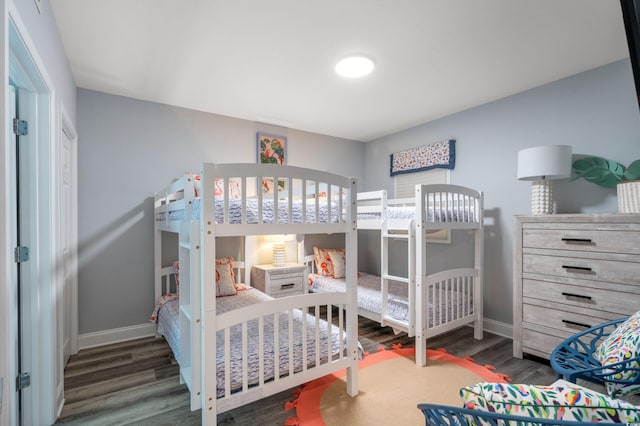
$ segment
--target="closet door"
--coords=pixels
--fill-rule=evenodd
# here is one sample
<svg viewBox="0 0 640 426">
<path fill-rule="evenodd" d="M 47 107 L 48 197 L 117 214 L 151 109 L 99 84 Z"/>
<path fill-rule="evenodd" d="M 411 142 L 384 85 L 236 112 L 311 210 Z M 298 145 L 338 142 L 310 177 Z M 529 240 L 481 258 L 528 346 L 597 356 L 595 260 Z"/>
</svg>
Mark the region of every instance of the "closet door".
<svg viewBox="0 0 640 426">
<path fill-rule="evenodd" d="M 57 306 L 62 312 L 61 318 L 63 357 L 63 366 L 67 363 L 70 356 L 74 351 L 72 340 L 74 336 L 73 330 L 74 294 L 74 282 L 75 276 L 74 267 L 73 244 L 74 237 L 73 226 L 73 220 L 75 216 L 74 207 L 74 187 L 73 140 L 63 128 L 61 132 L 60 149 L 60 217 L 60 239 L 62 286 L 61 296 L 62 304 Z"/>
<path fill-rule="evenodd" d="M 31 381 L 34 364 L 34 342 L 37 337 L 33 327 L 36 316 L 38 299 L 33 276 L 33 261 L 30 253 L 34 246 L 33 218 L 36 207 L 34 200 L 33 172 L 35 155 L 29 135 L 28 120 L 29 114 L 30 92 L 10 86 L 10 121 L 13 125 L 13 134 L 11 140 L 15 171 L 14 179 L 15 185 L 15 235 L 13 243 L 16 280 L 17 318 L 17 374 L 16 385 L 19 422 L 23 424 L 33 424 L 32 412 L 34 405 Z"/>
</svg>

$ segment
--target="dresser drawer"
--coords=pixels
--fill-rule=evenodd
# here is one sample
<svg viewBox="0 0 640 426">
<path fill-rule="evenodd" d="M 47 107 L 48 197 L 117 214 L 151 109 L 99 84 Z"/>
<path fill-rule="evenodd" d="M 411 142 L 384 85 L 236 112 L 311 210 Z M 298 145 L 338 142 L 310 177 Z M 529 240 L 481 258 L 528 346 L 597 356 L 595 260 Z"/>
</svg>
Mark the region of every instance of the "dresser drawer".
<svg viewBox="0 0 640 426">
<path fill-rule="evenodd" d="M 592 315 L 568 311 L 561 311 L 557 309 L 525 303 L 523 304 L 522 319 L 524 326 L 528 323 L 546 327 L 561 332 L 572 334 L 582 331 L 588 328 L 612 319 L 610 315 L 600 315 L 596 312 Z"/>
<path fill-rule="evenodd" d="M 598 311 L 603 311 L 619 313 L 620 317 L 633 314 L 640 308 L 640 295 L 634 291 L 640 291 L 640 286 L 617 286 L 616 289 L 624 288 L 628 291 L 613 291 L 603 283 L 600 288 L 583 285 L 576 285 L 527 279 L 523 279 L 523 297 L 555 302 L 570 306 L 582 307 Z"/>
<path fill-rule="evenodd" d="M 635 254 L 640 254 L 640 232 L 632 231 L 594 230 L 564 229 L 524 229 L 522 237 L 523 239 L 523 247 L 538 248 L 557 249 L 577 251 Z"/>
<path fill-rule="evenodd" d="M 595 259 L 534 254 L 523 254 L 523 273 L 538 274 L 555 276 L 587 279 L 597 281 L 604 281 L 636 285 L 640 285 L 640 263 L 609 260 Z"/>
<path fill-rule="evenodd" d="M 270 291 L 269 293 L 273 295 L 292 292 L 302 293 L 304 278 L 304 273 L 297 272 L 295 273 L 271 274 L 270 279 Z"/>
<path fill-rule="evenodd" d="M 523 352 L 549 359 L 552 351 L 564 340 L 574 333 L 555 333 L 555 331 L 548 333 L 528 329 L 523 324 L 522 334 Z"/>
</svg>

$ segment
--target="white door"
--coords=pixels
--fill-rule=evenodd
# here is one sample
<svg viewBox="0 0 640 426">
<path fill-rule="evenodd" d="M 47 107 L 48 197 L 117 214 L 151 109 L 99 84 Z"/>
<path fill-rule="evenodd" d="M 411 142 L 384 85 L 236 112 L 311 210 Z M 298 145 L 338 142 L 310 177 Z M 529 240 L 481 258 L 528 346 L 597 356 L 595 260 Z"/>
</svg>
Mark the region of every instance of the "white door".
<svg viewBox="0 0 640 426">
<path fill-rule="evenodd" d="M 11 141 L 15 158 L 15 227 L 14 258 L 16 265 L 17 289 L 18 324 L 17 369 L 18 373 L 17 388 L 17 399 L 19 418 L 22 425 L 32 424 L 32 388 L 29 384 L 33 365 L 33 343 L 34 335 L 32 327 L 32 305 L 37 302 L 36 294 L 31 278 L 31 268 L 28 250 L 32 249 L 32 230 L 30 217 L 34 209 L 31 184 L 32 162 L 32 150 L 29 145 L 28 125 L 21 120 L 21 114 L 26 115 L 24 103 L 20 101 L 22 97 L 28 97 L 28 93 L 10 86 L 11 95 L 10 120 L 13 124 L 13 137 Z"/>
<path fill-rule="evenodd" d="M 37 67 L 41 63 L 32 45 L 25 44 L 25 39 L 12 20 L 8 19 L 8 39 L 9 43 L 8 66 L 10 83 L 17 89 L 15 106 L 18 117 L 26 121 L 27 133 L 13 136 L 8 139 L 15 159 L 11 166 L 17 169 L 11 175 L 15 198 L 11 200 L 11 209 L 16 213 L 11 227 L 15 232 L 11 242 L 13 247 L 28 247 L 29 255 L 24 254 L 19 262 L 13 264 L 12 271 L 16 279 L 11 282 L 14 291 L 19 294 L 20 299 L 15 298 L 9 302 L 16 305 L 16 323 L 14 327 L 19 354 L 12 366 L 11 377 L 5 378 L 10 384 L 20 423 L 26 425 L 54 424 L 59 408 L 56 404 L 56 365 L 62 362 L 62 346 L 57 344 L 57 329 L 59 325 L 56 313 L 61 288 L 59 275 L 53 268 L 58 255 L 57 247 L 58 209 L 52 208 L 59 194 L 52 189 L 59 180 L 53 172 L 60 156 L 52 156 L 57 150 L 52 132 L 53 102 L 50 81 L 44 69 Z M 31 373 L 31 384 L 18 391 L 16 376 L 27 372 Z"/>
<path fill-rule="evenodd" d="M 75 221 L 74 196 L 75 185 L 74 181 L 74 154 L 73 149 L 74 142 L 68 133 L 63 128 L 61 132 L 60 169 L 61 174 L 60 185 L 60 240 L 62 280 L 62 303 L 59 307 L 62 311 L 61 319 L 62 329 L 63 365 L 67 363 L 71 354 L 75 352 L 73 341 L 75 337 L 74 328 L 74 315 L 75 306 L 74 299 L 75 281 L 74 258 L 74 225 Z"/>
</svg>

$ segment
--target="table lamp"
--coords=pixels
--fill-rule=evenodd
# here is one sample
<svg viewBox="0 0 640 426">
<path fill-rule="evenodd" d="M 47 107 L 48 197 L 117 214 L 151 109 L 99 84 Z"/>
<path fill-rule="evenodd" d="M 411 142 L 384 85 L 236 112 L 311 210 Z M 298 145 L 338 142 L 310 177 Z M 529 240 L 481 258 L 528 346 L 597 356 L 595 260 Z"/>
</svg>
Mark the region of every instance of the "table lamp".
<svg viewBox="0 0 640 426">
<path fill-rule="evenodd" d="M 531 198 L 531 214 L 553 214 L 553 190 L 552 181 L 555 180 L 569 178 L 571 175 L 571 168 L 572 150 L 571 146 L 563 145 L 551 145 L 529 148 L 518 151 L 517 179 L 522 180 L 527 180 L 532 181 Z"/>
<path fill-rule="evenodd" d="M 293 240 L 293 235 L 264 235 L 264 241 L 271 242 L 272 252 L 272 265 L 275 267 L 282 267 L 286 265 L 287 256 L 286 247 L 286 241 L 290 241 Z"/>
</svg>

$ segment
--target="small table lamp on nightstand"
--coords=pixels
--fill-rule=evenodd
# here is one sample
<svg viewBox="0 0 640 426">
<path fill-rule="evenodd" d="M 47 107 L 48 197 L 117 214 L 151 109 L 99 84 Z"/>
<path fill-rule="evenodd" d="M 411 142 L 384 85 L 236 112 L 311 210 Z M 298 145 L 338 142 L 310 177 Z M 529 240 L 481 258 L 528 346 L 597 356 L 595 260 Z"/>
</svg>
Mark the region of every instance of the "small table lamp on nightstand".
<svg viewBox="0 0 640 426">
<path fill-rule="evenodd" d="M 287 259 L 286 246 L 286 241 L 290 241 L 293 240 L 293 235 L 265 235 L 263 239 L 267 242 L 271 242 L 272 248 L 272 265 L 275 267 L 281 267 L 285 265 Z"/>
<path fill-rule="evenodd" d="M 531 214 L 553 214 L 553 191 L 552 180 L 569 178 L 571 175 L 571 168 L 572 150 L 571 146 L 563 145 L 551 145 L 529 148 L 525 149 L 518 152 L 518 157 L 517 178 L 520 180 L 528 180 L 532 181 L 531 203 Z"/>
</svg>

